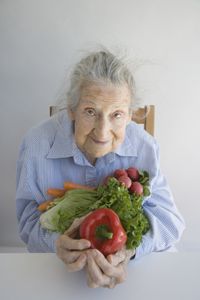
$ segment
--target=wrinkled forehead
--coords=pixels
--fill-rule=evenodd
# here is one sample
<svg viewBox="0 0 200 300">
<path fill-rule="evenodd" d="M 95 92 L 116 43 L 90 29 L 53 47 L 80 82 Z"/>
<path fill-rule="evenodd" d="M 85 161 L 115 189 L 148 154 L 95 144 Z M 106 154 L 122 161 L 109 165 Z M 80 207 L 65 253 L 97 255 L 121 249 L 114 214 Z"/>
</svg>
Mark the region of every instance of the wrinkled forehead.
<svg viewBox="0 0 200 300">
<path fill-rule="evenodd" d="M 130 105 L 131 99 L 130 92 L 126 84 L 117 86 L 112 84 L 102 84 L 86 83 L 81 87 L 80 94 L 80 102 L 94 102 L 98 103 L 102 101 L 103 102 L 115 103 L 119 105 L 121 104 L 124 105 Z"/>
</svg>

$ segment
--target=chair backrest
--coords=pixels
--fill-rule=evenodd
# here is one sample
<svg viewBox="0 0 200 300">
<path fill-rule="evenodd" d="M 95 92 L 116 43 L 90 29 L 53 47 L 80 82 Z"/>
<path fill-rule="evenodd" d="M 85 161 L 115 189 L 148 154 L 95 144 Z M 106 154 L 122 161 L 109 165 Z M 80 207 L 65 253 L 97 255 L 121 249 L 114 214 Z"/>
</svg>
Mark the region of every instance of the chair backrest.
<svg viewBox="0 0 200 300">
<path fill-rule="evenodd" d="M 139 124 L 141 124 L 143 125 L 145 130 L 153 136 L 154 136 L 154 129 L 155 111 L 155 106 L 153 105 L 149 105 L 138 109 L 133 115 L 132 120 Z M 50 116 L 61 110 L 58 106 L 50 106 L 49 108 L 49 112 Z"/>
<path fill-rule="evenodd" d="M 144 128 L 147 132 L 153 136 L 154 136 L 154 132 L 155 114 L 155 106 L 153 105 L 149 105 L 138 109 L 133 115 L 132 120 L 139 124 L 143 124 Z"/>
</svg>

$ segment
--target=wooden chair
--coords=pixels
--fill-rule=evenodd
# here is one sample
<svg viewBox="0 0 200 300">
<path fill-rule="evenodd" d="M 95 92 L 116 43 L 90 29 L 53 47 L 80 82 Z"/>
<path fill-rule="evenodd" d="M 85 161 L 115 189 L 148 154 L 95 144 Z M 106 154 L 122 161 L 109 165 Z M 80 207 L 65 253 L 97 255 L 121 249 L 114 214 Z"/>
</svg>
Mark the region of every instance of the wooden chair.
<svg viewBox="0 0 200 300">
<path fill-rule="evenodd" d="M 155 106 L 153 105 L 149 105 L 138 109 L 133 115 L 132 120 L 139 124 L 143 124 L 144 128 L 147 132 L 153 136 L 154 136 L 154 131 L 155 113 Z"/>
<path fill-rule="evenodd" d="M 132 120 L 139 124 L 141 124 L 143 125 L 145 130 L 153 136 L 154 136 L 154 129 L 155 111 L 155 106 L 153 105 L 149 105 L 138 109 L 133 115 Z M 56 106 L 50 106 L 49 108 L 49 112 L 50 116 L 61 110 L 65 109 L 66 108 L 60 109 Z"/>
</svg>

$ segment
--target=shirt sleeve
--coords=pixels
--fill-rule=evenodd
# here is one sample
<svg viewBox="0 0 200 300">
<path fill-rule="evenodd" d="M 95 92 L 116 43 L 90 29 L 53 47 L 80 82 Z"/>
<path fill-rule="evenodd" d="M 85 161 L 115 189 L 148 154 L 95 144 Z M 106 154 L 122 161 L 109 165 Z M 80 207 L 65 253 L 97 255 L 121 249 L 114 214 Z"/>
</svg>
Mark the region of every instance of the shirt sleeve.
<svg viewBox="0 0 200 300">
<path fill-rule="evenodd" d="M 154 169 L 154 175 L 151 181 L 150 188 L 151 186 L 151 195 L 144 201 L 143 206 L 144 212 L 148 218 L 150 225 L 150 229 L 143 237 L 142 241 L 140 245 L 136 250 L 136 254 L 135 259 L 137 259 L 152 252 L 166 251 L 175 245 L 179 241 L 184 229 L 185 229 L 185 224 L 183 219 L 174 202 L 173 197 L 167 182 L 165 178 L 160 169 L 159 162 L 159 146 L 155 142 L 154 155 L 152 169 Z"/>
<path fill-rule="evenodd" d="M 16 208 L 19 227 L 19 234 L 21 238 L 26 245 L 29 252 L 55 252 L 55 240 L 59 237 L 59 233 L 53 233 L 43 229 L 40 224 L 39 220 L 41 213 L 37 209 L 38 203 L 37 199 L 39 202 L 46 201 L 35 178 L 33 160 L 30 154 L 29 149 L 25 147 L 24 143 L 23 143 L 20 150 L 19 158 L 17 164 L 17 172 L 16 203 Z"/>
</svg>

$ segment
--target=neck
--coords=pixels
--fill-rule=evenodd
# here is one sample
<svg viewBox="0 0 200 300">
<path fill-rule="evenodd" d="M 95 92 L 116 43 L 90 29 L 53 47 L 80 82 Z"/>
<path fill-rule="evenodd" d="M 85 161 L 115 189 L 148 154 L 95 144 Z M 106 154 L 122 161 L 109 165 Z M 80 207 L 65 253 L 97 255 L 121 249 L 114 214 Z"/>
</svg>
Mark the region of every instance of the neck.
<svg viewBox="0 0 200 300">
<path fill-rule="evenodd" d="M 94 166 L 97 160 L 97 158 L 93 158 L 89 157 L 85 152 L 84 155 L 85 155 L 87 159 L 91 164 L 92 165 Z"/>
</svg>

